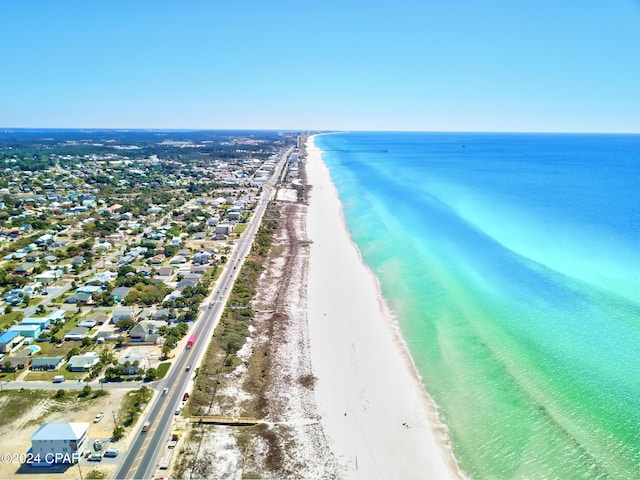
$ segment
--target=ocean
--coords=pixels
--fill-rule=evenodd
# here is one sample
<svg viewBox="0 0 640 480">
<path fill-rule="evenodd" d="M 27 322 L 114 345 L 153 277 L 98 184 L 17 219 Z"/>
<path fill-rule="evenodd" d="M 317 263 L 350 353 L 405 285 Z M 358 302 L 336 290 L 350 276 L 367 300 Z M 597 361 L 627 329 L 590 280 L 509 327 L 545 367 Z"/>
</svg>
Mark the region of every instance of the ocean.
<svg viewBox="0 0 640 480">
<path fill-rule="evenodd" d="M 342 200 L 347 227 L 367 264 L 379 280 L 383 295 L 393 311 L 425 388 L 436 402 L 460 465 L 469 477 L 477 479 L 639 479 L 640 472 L 640 135 L 455 133 L 356 133 L 325 134 L 314 137 Z"/>
</svg>

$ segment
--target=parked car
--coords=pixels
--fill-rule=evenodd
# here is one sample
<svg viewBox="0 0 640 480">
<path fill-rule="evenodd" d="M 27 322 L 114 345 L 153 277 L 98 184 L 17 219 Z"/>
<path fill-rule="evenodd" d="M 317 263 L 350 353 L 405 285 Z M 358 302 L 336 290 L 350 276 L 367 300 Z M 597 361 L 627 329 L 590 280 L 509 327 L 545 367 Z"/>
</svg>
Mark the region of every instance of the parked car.
<svg viewBox="0 0 640 480">
<path fill-rule="evenodd" d="M 185 392 L 183 396 L 183 400 L 182 398 L 183 401 L 187 401 L 189 397 L 189 393 L 187 392 Z"/>
<path fill-rule="evenodd" d="M 104 413 L 98 413 L 94 418 L 94 423 L 99 423 L 97 422 L 101 421 L 104 416 Z"/>
<path fill-rule="evenodd" d="M 101 450 L 102 448 L 102 444 L 101 440 L 97 439 L 96 439 L 93 444 L 94 449 L 97 451 Z"/>
<path fill-rule="evenodd" d="M 98 453 L 99 454 L 93 454 L 89 456 L 88 461 L 93 461 L 100 462 L 102 459 L 102 455 Z"/>
<path fill-rule="evenodd" d="M 104 457 L 109 457 L 114 458 L 118 456 L 118 449 L 114 448 L 111 448 L 104 451 Z"/>
</svg>

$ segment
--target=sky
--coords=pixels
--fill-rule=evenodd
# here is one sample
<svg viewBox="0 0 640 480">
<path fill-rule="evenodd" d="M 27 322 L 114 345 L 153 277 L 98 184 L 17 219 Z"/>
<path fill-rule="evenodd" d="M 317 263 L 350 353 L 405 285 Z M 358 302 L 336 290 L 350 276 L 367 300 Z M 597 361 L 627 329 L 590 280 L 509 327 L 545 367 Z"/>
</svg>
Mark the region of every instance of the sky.
<svg viewBox="0 0 640 480">
<path fill-rule="evenodd" d="M 1 0 L 0 11 L 0 128 L 107 128 L 345 130 L 605 132 L 640 133 L 640 0 L 483 0 L 374 0 L 272 1 L 256 0 L 115 0 L 105 1 L 67 0 Z"/>
</svg>

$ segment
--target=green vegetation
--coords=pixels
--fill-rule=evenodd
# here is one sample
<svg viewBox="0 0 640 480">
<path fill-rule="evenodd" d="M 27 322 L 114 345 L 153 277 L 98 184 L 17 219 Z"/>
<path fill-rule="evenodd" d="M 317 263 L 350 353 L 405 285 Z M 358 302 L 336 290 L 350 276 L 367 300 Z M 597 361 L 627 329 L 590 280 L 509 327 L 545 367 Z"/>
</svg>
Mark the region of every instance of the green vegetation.
<svg viewBox="0 0 640 480">
<path fill-rule="evenodd" d="M 164 378 L 169 369 L 171 365 L 171 362 L 164 362 L 160 364 L 159 363 L 157 370 L 158 377 L 156 378 L 160 379 Z"/>
<path fill-rule="evenodd" d="M 4 314 L 0 316 L 0 330 L 4 330 L 12 325 L 20 322 L 24 317 L 24 313 L 20 311 L 12 311 L 12 312 Z"/>
<path fill-rule="evenodd" d="M 117 420 L 118 425 L 113 432 L 113 437 L 117 439 L 122 437 L 125 428 L 130 426 L 136 422 L 145 406 L 151 399 L 153 395 L 152 390 L 143 385 L 140 389 L 130 392 L 126 397 L 118 414 Z"/>
<path fill-rule="evenodd" d="M 265 218 L 258 231 L 251 251 L 240 272 L 232 290 L 229 301 L 215 332 L 204 360 L 197 373 L 197 378 L 194 390 L 187 405 L 188 411 L 187 415 L 198 415 L 202 408 L 209 406 L 217 388 L 217 382 L 220 375 L 232 371 L 238 364 L 239 360 L 235 354 L 241 348 L 249 334 L 248 328 L 253 318 L 253 311 L 250 304 L 256 292 L 256 287 L 259 276 L 268 257 L 272 239 L 279 224 L 279 212 L 271 203 L 265 214 Z"/>
<path fill-rule="evenodd" d="M 102 480 L 107 478 L 107 473 L 96 469 L 92 469 L 84 478 L 88 480 Z"/>
</svg>

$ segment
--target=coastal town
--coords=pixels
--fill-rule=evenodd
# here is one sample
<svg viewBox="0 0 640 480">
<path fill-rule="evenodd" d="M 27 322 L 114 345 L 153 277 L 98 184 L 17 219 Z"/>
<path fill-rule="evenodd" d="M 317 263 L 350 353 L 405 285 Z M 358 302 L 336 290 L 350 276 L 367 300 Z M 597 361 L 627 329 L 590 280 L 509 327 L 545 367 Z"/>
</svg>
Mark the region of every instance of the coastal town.
<svg viewBox="0 0 640 480">
<path fill-rule="evenodd" d="M 0 285 L 2 289 L 0 348 L 0 404 L 4 412 L 0 430 L 6 433 L 20 425 L 20 439 L 3 434 L 0 444 L 10 462 L 2 462 L 0 476 L 35 473 L 40 468 L 58 469 L 63 478 L 113 478 L 132 437 L 150 427 L 143 420 L 154 397 L 166 396 L 172 384 L 160 389 L 163 379 L 178 368 L 177 359 L 199 339 L 194 326 L 210 313 L 213 295 L 225 272 L 238 269 L 232 261 L 254 219 L 261 200 L 267 205 L 266 191 L 278 183 L 277 202 L 296 203 L 303 191 L 298 168 L 300 140 L 296 134 L 265 132 L 119 132 L 109 131 L 75 132 L 7 132 L 0 136 Z M 181 431 L 188 430 L 189 413 L 196 416 L 201 407 L 189 404 L 189 391 L 175 393 L 181 400 L 171 412 Z M 152 446 L 170 453 L 183 435 L 172 430 L 167 446 Z M 194 375 L 186 388 L 193 388 L 199 366 L 190 364 L 180 369 Z M 161 455 L 156 460 L 165 471 L 170 466 L 173 455 Z M 224 306 L 226 296 L 216 300 Z"/>
</svg>

